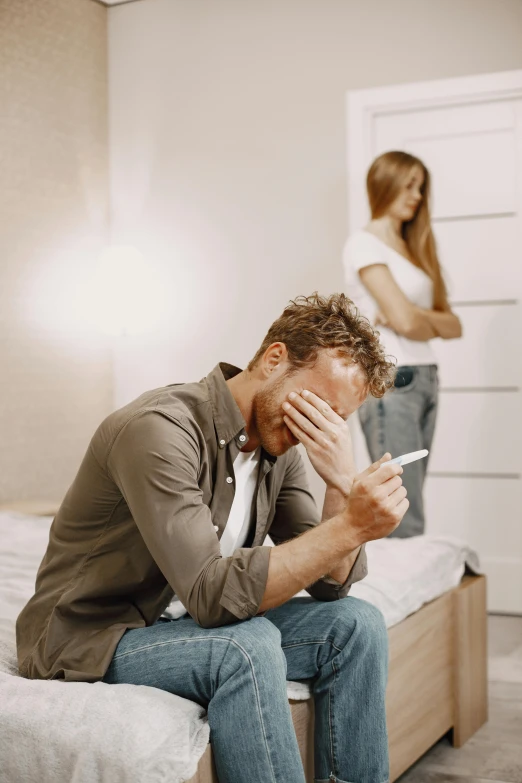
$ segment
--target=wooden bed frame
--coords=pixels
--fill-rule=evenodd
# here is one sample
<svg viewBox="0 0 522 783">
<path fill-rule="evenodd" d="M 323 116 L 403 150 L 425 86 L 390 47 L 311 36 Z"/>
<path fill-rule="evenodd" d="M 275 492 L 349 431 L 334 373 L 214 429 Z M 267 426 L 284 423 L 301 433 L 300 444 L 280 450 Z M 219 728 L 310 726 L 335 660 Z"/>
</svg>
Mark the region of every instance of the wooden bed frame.
<svg viewBox="0 0 522 783">
<path fill-rule="evenodd" d="M 389 630 L 389 674 L 387 694 L 387 714 L 390 755 L 390 783 L 394 781 L 450 730 L 454 747 L 461 747 L 488 719 L 487 689 L 487 639 L 486 580 L 484 576 L 464 575 L 460 585 L 428 604 Z M 289 701 L 307 782 L 313 783 L 313 748 L 314 708 L 313 700 Z M 210 743 L 199 763 L 197 773 L 186 783 L 218 783 Z M 25 502 L 0 505 L 0 510 L 7 508 L 29 514 L 52 515 L 57 503 Z"/>
<path fill-rule="evenodd" d="M 487 641 L 486 580 L 484 576 L 466 576 L 458 586 L 422 608 L 389 630 L 390 664 L 387 697 L 387 712 L 392 783 L 442 737 L 451 730 L 453 747 L 461 747 L 487 720 Z M 293 720 L 308 783 L 313 783 L 313 730 L 314 716 L 313 699 L 305 701 L 290 701 Z M 210 743 L 200 761 L 197 772 L 187 783 L 218 783 Z"/>
</svg>

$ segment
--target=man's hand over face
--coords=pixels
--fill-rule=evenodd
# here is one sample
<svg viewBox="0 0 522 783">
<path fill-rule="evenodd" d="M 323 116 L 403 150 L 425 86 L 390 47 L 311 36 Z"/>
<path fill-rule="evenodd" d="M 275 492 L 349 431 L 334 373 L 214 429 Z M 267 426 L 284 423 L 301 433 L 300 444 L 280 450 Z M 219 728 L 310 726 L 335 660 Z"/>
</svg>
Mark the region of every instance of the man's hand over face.
<svg viewBox="0 0 522 783">
<path fill-rule="evenodd" d="M 315 470 L 328 486 L 337 489 L 346 496 L 349 494 L 355 470 L 351 437 L 347 422 L 334 412 L 328 404 L 315 394 L 305 390 L 301 394 L 291 393 L 288 399 L 283 405 L 285 423 L 292 433 L 304 446 Z"/>
</svg>

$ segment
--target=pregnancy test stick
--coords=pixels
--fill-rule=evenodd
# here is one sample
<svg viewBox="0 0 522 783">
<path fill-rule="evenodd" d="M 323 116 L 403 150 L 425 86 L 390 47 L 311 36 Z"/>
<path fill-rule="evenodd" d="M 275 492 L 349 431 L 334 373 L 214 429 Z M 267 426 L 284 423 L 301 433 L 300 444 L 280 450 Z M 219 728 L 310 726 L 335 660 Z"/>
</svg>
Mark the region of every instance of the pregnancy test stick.
<svg viewBox="0 0 522 783">
<path fill-rule="evenodd" d="M 382 464 L 388 464 L 397 463 L 403 466 L 407 464 L 426 457 L 429 453 L 427 449 L 421 450 L 402 455 L 393 459 L 388 462 Z"/>
</svg>

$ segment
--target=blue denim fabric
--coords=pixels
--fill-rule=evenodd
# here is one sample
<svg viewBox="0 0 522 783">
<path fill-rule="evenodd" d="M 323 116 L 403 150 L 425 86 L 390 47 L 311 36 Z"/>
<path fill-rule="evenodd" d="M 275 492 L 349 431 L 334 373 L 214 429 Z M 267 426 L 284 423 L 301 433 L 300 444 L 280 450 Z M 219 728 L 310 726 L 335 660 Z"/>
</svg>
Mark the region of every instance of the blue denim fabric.
<svg viewBox="0 0 522 783">
<path fill-rule="evenodd" d="M 334 602 L 318 602 L 311 598 L 295 598 L 261 616 L 218 628 L 203 629 L 188 616 L 177 620 L 161 620 L 151 627 L 127 631 L 120 642 L 104 679 L 108 683 L 131 683 L 157 687 L 197 702 L 207 708 L 216 769 L 221 783 L 304 783 L 305 779 L 286 692 L 286 680 L 311 680 L 315 703 L 315 780 L 343 783 L 386 783 L 389 777 L 385 705 L 388 658 L 386 629 L 382 615 L 374 606 L 357 599 L 348 597 Z"/>
<path fill-rule="evenodd" d="M 426 448 L 431 449 L 436 421 L 438 398 L 438 375 L 436 365 L 398 366 L 396 385 L 381 399 L 369 397 L 359 410 L 359 418 L 372 461 L 377 461 L 385 452 L 390 452 L 392 457 Z M 424 533 L 425 521 L 423 489 L 429 457 L 406 465 L 402 477 L 410 505 L 401 523 L 390 536 L 394 537 L 408 537 Z"/>
</svg>

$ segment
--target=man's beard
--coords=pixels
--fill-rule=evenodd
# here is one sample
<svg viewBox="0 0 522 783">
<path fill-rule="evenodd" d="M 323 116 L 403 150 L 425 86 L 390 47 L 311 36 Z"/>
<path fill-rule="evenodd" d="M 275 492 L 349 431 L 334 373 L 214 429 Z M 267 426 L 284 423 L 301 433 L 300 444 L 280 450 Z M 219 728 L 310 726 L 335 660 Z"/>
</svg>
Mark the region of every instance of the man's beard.
<svg viewBox="0 0 522 783">
<path fill-rule="evenodd" d="M 258 434 L 261 445 L 272 456 L 280 456 L 285 453 L 292 444 L 286 440 L 284 432 L 286 428 L 281 407 L 283 400 L 279 398 L 279 393 L 288 375 L 285 375 L 258 392 L 254 397 L 252 409 L 253 415 L 253 422 Z"/>
</svg>

